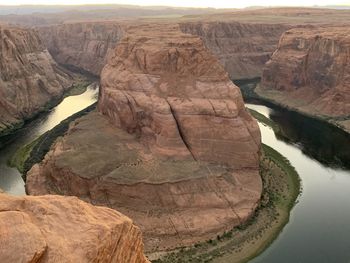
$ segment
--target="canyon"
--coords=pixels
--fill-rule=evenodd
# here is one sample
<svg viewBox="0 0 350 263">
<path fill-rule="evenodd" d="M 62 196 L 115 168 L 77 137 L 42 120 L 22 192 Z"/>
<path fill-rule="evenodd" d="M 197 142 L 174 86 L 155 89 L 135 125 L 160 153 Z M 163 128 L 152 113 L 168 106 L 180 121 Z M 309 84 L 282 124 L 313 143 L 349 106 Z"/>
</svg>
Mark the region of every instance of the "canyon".
<svg viewBox="0 0 350 263">
<path fill-rule="evenodd" d="M 207 50 L 199 37 L 182 33 L 178 25 L 152 25 L 144 24 L 129 28 L 109 58 L 101 74 L 101 84 L 98 111 L 93 112 L 73 122 L 65 136 L 58 139 L 41 163 L 34 165 L 27 175 L 26 188 L 29 195 L 53 194 L 74 195 L 92 203 L 114 208 L 133 219 L 143 232 L 146 251 L 158 251 L 188 245 L 211 238 L 244 222 L 252 216 L 259 202 L 262 186 L 259 170 L 260 134 L 256 121 L 246 111 L 239 88 L 231 82 L 228 75 L 215 57 Z"/>
<path fill-rule="evenodd" d="M 14 27 L 10 26 L 0 25 L 0 136 L 5 135 L 14 129 L 23 125 L 24 120 L 29 119 L 44 109 L 52 101 L 59 98 L 72 84 L 72 77 L 64 70 L 58 66 L 42 43 L 37 33 L 33 30 Z"/>
<path fill-rule="evenodd" d="M 239 89 L 231 80 L 244 81 L 261 78 L 261 84 L 254 92 L 271 102 L 324 119 L 350 132 L 349 61 L 350 44 L 348 24 L 350 12 L 321 9 L 289 8 L 274 8 L 168 18 L 110 19 L 102 21 L 90 14 L 92 19 L 73 19 L 72 14 L 41 23 L 32 16 L 18 18 L 20 24 L 38 26 L 34 29 L 0 25 L 0 135 L 6 135 L 58 99 L 74 82 L 73 71 L 100 77 L 100 89 L 97 109 L 73 121 L 64 136 L 58 137 L 41 162 L 35 164 L 27 174 L 26 189 L 28 197 L 12 197 L 0 194 L 0 206 L 3 237 L 0 241 L 11 244 L 10 248 L 0 252 L 5 261 L 52 262 L 72 261 L 131 262 L 148 262 L 143 253 L 142 232 L 146 253 L 172 250 L 214 239 L 253 218 L 261 202 L 263 183 L 259 173 L 261 153 L 261 135 L 256 121 L 246 109 Z M 80 228 L 79 235 L 69 230 Z M 84 201 L 71 197 L 61 197 L 56 195 L 75 196 Z M 22 253 L 13 253 L 20 245 Z M 73 248 L 82 249 L 78 254 Z M 101 235 L 108 237 L 101 241 Z"/>
<path fill-rule="evenodd" d="M 149 262 L 143 254 L 143 246 L 141 232 L 130 219 L 116 211 L 105 207 L 95 207 L 82 201 L 75 197 L 47 196 L 40 196 L 14 197 L 0 192 L 0 261 L 4 263 L 19 262 L 27 262 L 31 263 L 40 262 L 109 262 L 132 263 L 145 263 Z"/>
<path fill-rule="evenodd" d="M 72 23 L 68 23 L 60 25 L 43 27 L 37 28 L 41 38 L 47 47 L 50 53 L 56 61 L 60 64 L 68 66 L 88 72 L 99 77 L 102 68 L 106 63 L 106 58 L 114 49 L 119 40 L 122 38 L 124 30 L 123 29 L 122 23 L 108 22 L 99 22 Z"/>
<path fill-rule="evenodd" d="M 278 48 L 264 68 L 260 87 L 257 91 L 259 95 L 265 97 L 278 103 L 308 114 L 325 119 L 337 125 L 350 132 L 350 65 L 349 61 L 350 43 L 350 31 L 348 26 L 342 27 L 313 27 L 305 29 L 293 29 L 284 33 L 279 42 Z"/>
<path fill-rule="evenodd" d="M 196 22 L 188 22 L 180 23 L 181 30 L 185 33 L 196 35 L 202 38 L 206 46 L 219 60 L 229 74 L 230 79 L 235 80 L 248 79 L 252 79 L 260 77 L 263 66 L 270 58 L 271 54 L 275 50 L 278 40 L 282 33 L 291 28 L 291 25 L 279 24 L 259 24 L 231 21 L 198 21 Z"/>
<path fill-rule="evenodd" d="M 164 18 L 123 19 L 96 20 L 92 22 L 67 20 L 57 24 L 37 27 L 38 31 L 48 49 L 55 59 L 61 63 L 71 65 L 85 70 L 96 75 L 100 73 L 105 63 L 108 53 L 113 49 L 129 26 L 134 26 L 140 23 L 164 23 L 179 24 L 182 32 L 199 36 L 210 51 L 217 56 L 232 80 L 240 80 L 260 78 L 264 65 L 270 58 L 272 54 L 276 49 L 279 39 L 284 32 L 292 28 L 305 27 L 312 25 L 342 25 L 349 23 L 350 11 L 342 10 L 299 8 L 272 8 L 270 9 L 244 10 L 202 15 L 185 16 L 169 20 Z M 94 20 L 93 14 L 89 20 Z"/>
<path fill-rule="evenodd" d="M 291 25 L 275 24 L 260 24 L 220 21 L 211 22 L 201 21 L 196 22 L 183 22 L 179 23 L 182 32 L 198 36 L 202 38 L 206 46 L 211 52 L 217 56 L 224 67 L 228 72 L 231 79 L 247 79 L 259 77 L 264 64 L 269 60 L 270 56 L 277 46 L 278 40 L 283 32 L 291 28 Z M 77 22 L 67 23 L 60 25 L 47 26 L 38 28 L 40 35 L 51 54 L 55 59 L 59 63 L 79 68 L 99 76 L 109 54 L 114 48 L 130 25 L 135 24 L 132 20 L 128 22 L 122 21 L 97 21 L 95 22 Z"/>
</svg>

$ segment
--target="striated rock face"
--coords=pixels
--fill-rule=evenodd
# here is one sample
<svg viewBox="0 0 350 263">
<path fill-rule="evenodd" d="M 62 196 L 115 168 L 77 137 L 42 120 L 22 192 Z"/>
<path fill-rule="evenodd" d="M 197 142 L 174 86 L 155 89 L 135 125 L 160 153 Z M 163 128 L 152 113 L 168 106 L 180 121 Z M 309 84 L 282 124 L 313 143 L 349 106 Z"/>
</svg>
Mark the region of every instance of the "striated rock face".
<svg viewBox="0 0 350 263">
<path fill-rule="evenodd" d="M 32 30 L 11 27 L 0 25 L 0 135 L 7 132 L 20 123 L 25 119 L 29 118 L 43 109 L 45 105 L 55 98 L 59 98 L 63 93 L 71 84 L 71 78 L 58 67 L 42 44 L 36 32 Z"/>
<path fill-rule="evenodd" d="M 85 70 L 95 75 L 99 76 L 102 69 L 106 62 L 106 58 L 110 52 L 114 49 L 117 43 L 123 35 L 123 29 L 118 23 L 108 22 L 83 22 L 79 23 L 69 23 L 55 26 L 51 26 L 38 28 L 40 35 L 51 54 L 58 63 L 69 65 Z"/>
<path fill-rule="evenodd" d="M 350 31 L 349 27 L 316 27 L 318 28 L 293 29 L 285 33 L 281 38 L 278 48 L 264 68 L 260 92 L 264 96 L 270 97 L 280 103 L 317 116 L 327 116 L 333 119 L 350 130 L 350 112 L 350 64 L 349 60 L 350 48 Z"/>
<path fill-rule="evenodd" d="M 28 197 L 14 197 L 4 194 L 0 194 L 0 261 L 4 263 L 21 262 L 61 262 L 115 262 L 136 263 L 149 262 L 143 254 L 143 246 L 140 229 L 133 225 L 130 219 L 116 211 L 106 208 L 93 206 L 73 197 L 48 196 Z"/>
<path fill-rule="evenodd" d="M 157 25 L 149 26 L 145 25 L 129 29 L 125 38 L 121 40 L 102 72 L 98 112 L 93 112 L 72 123 L 66 135 L 57 141 L 42 163 L 33 167 L 28 174 L 26 187 L 29 194 L 57 193 L 78 196 L 93 203 L 106 205 L 124 213 L 133 219 L 143 232 L 147 251 L 168 249 L 209 239 L 247 220 L 253 213 L 259 201 L 262 188 L 259 170 L 260 133 L 256 121 L 246 112 L 240 91 L 229 79 L 228 75 L 214 56 L 210 54 L 198 37 L 181 33 L 178 26 Z"/>
<path fill-rule="evenodd" d="M 99 99 L 99 108 L 102 113 L 108 116 L 115 125 L 130 133 L 137 133 L 148 147 L 155 153 L 166 156 L 184 158 L 190 157 L 195 160 L 213 162 L 231 166 L 235 168 L 257 168 L 259 161 L 258 155 L 260 140 L 260 134 L 256 123 L 246 111 L 244 105 L 240 91 L 229 79 L 227 74 L 214 56 L 207 51 L 199 38 L 179 33 L 176 26 L 170 26 L 164 29 L 159 27 L 157 34 L 151 32 L 153 28 L 144 27 L 140 30 L 130 30 L 129 34 L 120 42 L 101 75 L 101 95 Z"/>
<path fill-rule="evenodd" d="M 245 23 L 232 21 L 224 22 L 215 21 L 211 22 L 205 22 L 200 21 L 196 22 L 181 23 L 180 27 L 183 32 L 195 35 L 200 36 L 206 46 L 219 60 L 229 74 L 231 79 L 247 79 L 259 77 L 261 76 L 263 65 L 269 60 L 271 55 L 276 48 L 279 39 L 283 32 L 291 28 L 291 25 L 279 23 L 270 24 L 260 23 Z"/>
<path fill-rule="evenodd" d="M 231 79 L 242 79 L 260 77 L 263 66 L 270 58 L 272 52 L 276 49 L 278 41 L 283 32 L 292 27 L 284 24 L 242 23 L 233 21 L 229 22 L 221 22 L 217 21 L 213 22 L 197 21 L 199 22 L 184 22 L 179 24 L 182 31 L 193 35 L 200 36 L 209 50 L 218 58 L 228 73 Z M 106 62 L 107 55 L 112 51 L 127 29 L 126 23 L 118 22 L 79 22 L 38 28 L 41 36 L 53 57 L 60 63 L 71 65 L 85 70 L 99 76 L 101 71 Z"/>
</svg>

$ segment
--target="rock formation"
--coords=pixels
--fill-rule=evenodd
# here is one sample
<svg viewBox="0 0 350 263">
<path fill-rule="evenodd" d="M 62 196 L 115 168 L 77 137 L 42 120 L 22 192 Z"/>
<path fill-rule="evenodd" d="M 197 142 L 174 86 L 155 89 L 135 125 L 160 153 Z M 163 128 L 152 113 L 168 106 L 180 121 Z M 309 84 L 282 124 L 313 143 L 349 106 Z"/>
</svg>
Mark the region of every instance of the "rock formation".
<svg viewBox="0 0 350 263">
<path fill-rule="evenodd" d="M 231 21 L 219 21 L 207 22 L 200 21 L 194 22 L 181 23 L 180 26 L 183 32 L 193 34 L 201 37 L 207 47 L 220 61 L 229 74 L 230 78 L 235 80 L 256 78 L 261 76 L 263 65 L 269 60 L 271 55 L 276 48 L 280 36 L 287 30 L 291 28 L 291 25 L 277 23 L 273 24 L 259 23 L 246 23 Z"/>
<path fill-rule="evenodd" d="M 214 55 L 218 57 L 231 79 L 246 79 L 260 77 L 264 65 L 277 47 L 278 41 L 283 32 L 294 27 L 303 26 L 310 24 L 349 24 L 350 11 L 340 10 L 309 8 L 267 8 L 269 9 L 246 10 L 240 10 L 222 13 L 217 13 L 219 10 L 212 14 L 187 16 L 173 20 L 174 25 L 178 23 L 183 32 L 201 37 L 207 47 Z M 59 25 L 56 24 L 63 22 L 56 22 L 55 25 L 38 28 L 45 43 L 55 59 L 61 63 L 72 65 L 98 75 L 105 64 L 109 52 L 113 50 L 128 26 L 139 23 L 137 20 L 122 20 L 106 21 L 96 13 L 89 16 L 91 23 L 87 17 L 84 21 L 78 22 L 79 19 L 72 14 L 65 18 L 61 17 L 59 19 L 76 21 Z M 154 24 L 156 20 L 166 24 L 168 19 L 151 18 L 148 23 Z M 35 15 L 35 22 L 40 19 Z"/>
<path fill-rule="evenodd" d="M 214 56 L 210 54 L 198 37 L 182 33 L 177 25 L 139 25 L 129 29 L 112 54 L 102 72 L 98 112 L 93 112 L 72 123 L 66 135 L 58 140 L 42 162 L 34 166 L 28 173 L 26 188 L 29 194 L 57 193 L 77 196 L 93 203 L 109 206 L 130 216 L 141 229 L 145 238 L 145 244 L 148 251 L 166 249 L 191 244 L 211 238 L 247 220 L 253 213 L 259 201 L 262 187 L 259 171 L 260 133 L 256 122 L 245 109 L 240 91 L 230 80 L 226 72 Z"/>
<path fill-rule="evenodd" d="M 199 22 L 188 22 L 180 23 L 180 27 L 183 32 L 195 35 L 200 36 L 209 50 L 217 56 L 224 67 L 228 72 L 231 79 L 242 79 L 255 78 L 260 76 L 264 64 L 269 60 L 272 53 L 277 47 L 278 40 L 284 31 L 292 27 L 290 25 L 276 24 L 261 24 L 233 22 L 221 22 L 217 21 L 213 22 L 197 21 Z M 87 71 L 95 75 L 99 75 L 105 63 L 109 53 L 113 50 L 129 24 L 120 22 L 80 22 L 57 25 L 38 28 L 41 36 L 45 44 L 48 48 L 52 56 L 60 63 L 73 66 Z M 130 25 L 135 22 L 129 22 Z"/>
<path fill-rule="evenodd" d="M 99 76 L 102 69 L 106 62 L 106 58 L 110 52 L 114 49 L 117 43 L 123 35 L 123 30 L 120 23 L 112 22 L 83 22 L 79 23 L 70 23 L 54 26 L 50 26 L 38 28 L 40 35 L 51 54 L 58 63 L 71 66 L 85 70 L 97 76 Z"/>
<path fill-rule="evenodd" d="M 350 131 L 350 37 L 350 31 L 349 27 L 311 27 L 313 28 L 293 29 L 286 32 L 281 38 L 278 48 L 264 68 L 261 87 L 258 91 L 260 94 L 276 101 L 282 104 L 313 115 L 328 119 L 339 124 Z"/>
<path fill-rule="evenodd" d="M 0 261 L 4 263 L 23 262 L 59 263 L 70 262 L 96 262 L 145 263 L 149 262 L 143 254 L 143 245 L 140 229 L 134 225 L 130 219 L 116 211 L 108 208 L 92 206 L 74 197 L 46 196 L 30 197 L 14 197 L 0 193 Z"/>
<path fill-rule="evenodd" d="M 42 110 L 51 100 L 59 98 L 71 83 L 70 77 L 58 67 L 42 44 L 36 32 L 32 30 L 11 27 L 0 25 L 0 135 L 4 134 L 15 127 L 20 125 L 24 120 L 31 117 L 38 112 Z"/>
</svg>

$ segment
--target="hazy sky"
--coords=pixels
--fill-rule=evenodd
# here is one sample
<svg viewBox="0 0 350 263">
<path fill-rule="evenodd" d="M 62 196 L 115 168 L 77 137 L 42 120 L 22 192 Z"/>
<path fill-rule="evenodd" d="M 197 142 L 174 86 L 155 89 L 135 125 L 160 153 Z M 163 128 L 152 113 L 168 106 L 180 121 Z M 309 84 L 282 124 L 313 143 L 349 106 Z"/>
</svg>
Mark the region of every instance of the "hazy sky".
<svg viewBox="0 0 350 263">
<path fill-rule="evenodd" d="M 30 4 L 62 4 L 66 5 L 83 4 L 96 4 L 111 3 L 121 4 L 144 5 L 156 5 L 179 6 L 190 7 L 188 6 L 199 7 L 205 7 L 228 8 L 236 8 L 250 6 L 272 6 L 291 5 L 295 6 L 330 5 L 350 5 L 350 0 L 296 0 L 290 1 L 282 0 L 104 0 L 100 1 L 96 0 L 0 0 L 0 5 L 7 5 Z"/>
</svg>

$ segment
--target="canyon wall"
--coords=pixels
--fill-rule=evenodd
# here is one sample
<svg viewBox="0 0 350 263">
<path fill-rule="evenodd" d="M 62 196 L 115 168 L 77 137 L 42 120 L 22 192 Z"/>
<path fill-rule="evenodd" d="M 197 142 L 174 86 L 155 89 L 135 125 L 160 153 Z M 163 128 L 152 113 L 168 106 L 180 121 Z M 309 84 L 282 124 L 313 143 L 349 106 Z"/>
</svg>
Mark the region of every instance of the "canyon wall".
<svg viewBox="0 0 350 263">
<path fill-rule="evenodd" d="M 48 196 L 29 197 L 14 197 L 0 193 L 0 259 L 2 263 L 25 262 L 33 263 L 38 262 L 44 263 L 65 262 L 97 262 L 110 263 L 114 262 L 127 263 L 145 263 L 149 262 L 143 254 L 143 245 L 140 229 L 134 225 L 130 219 L 116 211 L 108 208 L 92 206 L 74 197 Z"/>
<path fill-rule="evenodd" d="M 346 129 L 350 130 L 350 40 L 350 32 L 349 27 L 313 27 L 309 28 L 288 30 L 281 38 L 278 47 L 270 60 L 266 65 L 263 72 L 261 87 L 257 90 L 259 94 L 274 100 L 279 103 L 319 117 L 325 118 L 342 126 Z"/>
<path fill-rule="evenodd" d="M 123 30 L 119 23 L 113 22 L 82 22 L 80 23 L 69 23 L 60 25 L 43 27 L 38 28 L 40 35 L 52 56 L 58 63 L 82 69 L 95 75 L 99 76 L 102 69 L 106 62 L 106 58 L 110 52 L 114 49 L 117 43 L 123 35 Z"/>
<path fill-rule="evenodd" d="M 197 22 L 188 22 L 180 23 L 180 27 L 183 32 L 201 37 L 207 47 L 213 54 L 217 56 L 229 75 L 231 79 L 244 79 L 260 77 L 263 66 L 270 58 L 272 52 L 276 49 L 278 41 L 283 32 L 290 28 L 290 25 L 278 24 L 261 24 L 232 22 L 211 22 L 199 21 Z M 106 63 L 106 58 L 116 45 L 123 35 L 127 27 L 136 22 L 129 22 L 129 24 L 121 22 L 81 22 L 38 28 L 40 34 L 52 55 L 59 63 L 71 65 L 85 70 L 96 75 L 100 75 L 101 70 Z"/>
<path fill-rule="evenodd" d="M 14 128 L 20 126 L 24 120 L 31 117 L 44 109 L 47 104 L 54 99 L 58 99 L 71 84 L 71 77 L 59 67 L 57 65 L 42 44 L 36 32 L 29 29 L 22 29 L 0 25 L 0 135 L 5 134 Z"/>
<path fill-rule="evenodd" d="M 231 21 L 226 22 L 220 21 L 207 22 L 203 21 L 194 22 L 180 23 L 180 27 L 183 32 L 199 36 L 203 41 L 208 49 L 216 56 L 229 74 L 230 78 L 235 80 L 256 78 L 261 76 L 263 65 L 270 59 L 271 55 L 276 48 L 279 38 L 284 32 L 293 26 L 285 24 L 246 23 Z"/>
<path fill-rule="evenodd" d="M 244 222 L 252 216 L 259 202 L 262 189 L 262 182 L 259 174 L 260 134 L 257 123 L 246 111 L 239 88 L 234 85 L 219 62 L 205 47 L 200 38 L 182 33 L 178 25 L 154 25 L 131 26 L 110 57 L 101 74 L 101 87 L 98 108 L 100 112 L 92 112 L 72 123 L 66 135 L 58 140 L 41 163 L 34 166 L 27 175 L 26 190 L 31 195 L 54 193 L 78 196 L 86 201 L 111 207 L 129 216 L 143 231 L 146 251 L 156 251 L 188 245 L 212 238 Z"/>
</svg>

